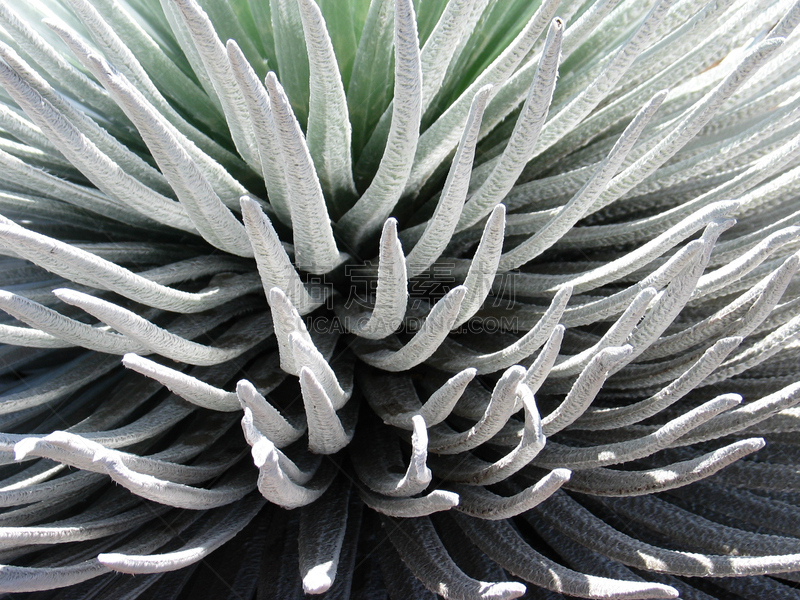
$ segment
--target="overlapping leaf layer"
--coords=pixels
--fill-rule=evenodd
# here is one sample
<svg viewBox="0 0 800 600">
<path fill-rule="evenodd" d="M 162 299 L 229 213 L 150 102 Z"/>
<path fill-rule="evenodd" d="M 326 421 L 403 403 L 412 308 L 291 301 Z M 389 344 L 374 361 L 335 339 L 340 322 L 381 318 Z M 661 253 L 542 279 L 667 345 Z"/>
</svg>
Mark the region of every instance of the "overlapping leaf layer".
<svg viewBox="0 0 800 600">
<path fill-rule="evenodd" d="M 784 0 L 50 0 L 4 2 L 0 2 L 0 434 L 0 590 L 44 598 L 300 598 L 425 599 L 562 598 L 794 598 L 800 581 L 800 341 L 800 73 L 800 4 Z"/>
</svg>

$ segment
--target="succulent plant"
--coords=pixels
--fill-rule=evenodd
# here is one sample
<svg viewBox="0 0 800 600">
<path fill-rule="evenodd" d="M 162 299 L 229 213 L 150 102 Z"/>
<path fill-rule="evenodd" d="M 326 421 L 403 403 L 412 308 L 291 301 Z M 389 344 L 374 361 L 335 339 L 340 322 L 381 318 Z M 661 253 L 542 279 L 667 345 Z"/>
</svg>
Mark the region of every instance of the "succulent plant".
<svg viewBox="0 0 800 600">
<path fill-rule="evenodd" d="M 291 598 L 324 593 L 326 598 L 549 598 L 795 598 L 800 580 L 800 366 L 800 252 L 800 78 L 798 74 L 800 3 L 770 0 L 70 0 L 0 1 L 0 310 L 0 590 L 45 598 Z"/>
</svg>

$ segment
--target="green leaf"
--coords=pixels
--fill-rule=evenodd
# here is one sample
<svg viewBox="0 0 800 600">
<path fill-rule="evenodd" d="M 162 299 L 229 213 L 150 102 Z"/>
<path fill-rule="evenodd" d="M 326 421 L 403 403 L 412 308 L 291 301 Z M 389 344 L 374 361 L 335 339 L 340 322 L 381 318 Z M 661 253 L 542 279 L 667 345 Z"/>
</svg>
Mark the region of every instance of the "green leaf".
<svg viewBox="0 0 800 600">
<path fill-rule="evenodd" d="M 90 4 L 104 19 L 128 48 L 136 48 L 135 57 L 161 92 L 173 100 L 185 114 L 190 113 L 193 119 L 210 129 L 219 128 L 225 125 L 221 114 L 209 105 L 207 95 L 197 84 L 194 79 L 187 76 L 157 42 L 123 7 L 117 0 L 93 0 Z M 116 64 L 117 69 L 122 65 Z"/>
<path fill-rule="evenodd" d="M 352 139 L 353 159 L 356 160 L 369 137 L 392 98 L 394 85 L 393 78 L 394 68 L 393 45 L 393 24 L 394 4 L 392 0 L 372 0 L 354 62 L 352 75 L 349 86 L 347 96 L 353 135 Z"/>
<path fill-rule="evenodd" d="M 353 67 L 359 40 L 364 21 L 357 21 L 355 12 L 358 8 L 355 3 L 338 0 L 316 0 L 325 20 L 337 60 L 340 74 L 345 88 L 348 86 Z"/>
<path fill-rule="evenodd" d="M 259 40 L 267 59 L 273 66 L 277 64 L 270 4 L 269 0 L 254 0 L 250 4 L 250 8 L 253 20 L 254 26 L 258 35 L 255 39 Z"/>
<path fill-rule="evenodd" d="M 253 10 L 248 0 L 229 0 L 230 7 L 237 19 L 246 39 L 253 44 L 256 50 L 262 59 L 266 60 L 267 54 L 263 46 L 260 42 L 259 29 L 255 20 Z M 258 3 L 262 5 L 268 3 Z M 227 40 L 222 41 L 227 42 Z"/>
<path fill-rule="evenodd" d="M 294 113 L 301 126 L 305 131 L 308 114 L 309 94 L 309 67 L 302 23 L 296 0 L 270 0 L 270 6 L 278 75 L 284 90 L 290 101 Z"/>
<path fill-rule="evenodd" d="M 209 16 L 220 39 L 224 43 L 229 39 L 236 39 L 242 51 L 261 79 L 265 77 L 268 69 L 262 54 L 246 31 L 239 19 L 237 8 L 230 1 L 222 2 L 215 0 L 198 0 L 198 2 Z M 235 4 L 242 6 L 244 0 L 235 0 Z"/>
<path fill-rule="evenodd" d="M 467 43 L 451 68 L 445 81 L 445 88 L 440 96 L 441 100 L 446 100 L 442 106 L 446 106 L 460 94 L 491 64 L 519 33 L 534 13 L 540 6 L 542 2 L 514 1 L 500 1 L 492 0 L 484 11 Z"/>
<path fill-rule="evenodd" d="M 445 7 L 448 3 L 448 0 L 415 0 L 414 6 L 417 17 L 418 25 L 418 36 L 422 47 L 436 25 Z"/>
</svg>

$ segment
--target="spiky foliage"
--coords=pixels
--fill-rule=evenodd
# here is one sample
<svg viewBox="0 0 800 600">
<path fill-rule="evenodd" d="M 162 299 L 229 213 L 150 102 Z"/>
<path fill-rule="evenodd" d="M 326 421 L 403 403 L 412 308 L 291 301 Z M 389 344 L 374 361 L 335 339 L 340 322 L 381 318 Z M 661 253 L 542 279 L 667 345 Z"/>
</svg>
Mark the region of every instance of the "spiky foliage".
<svg viewBox="0 0 800 600">
<path fill-rule="evenodd" d="M 317 0 L 50 0 L 0 5 L 0 187 L 2 291 L 0 429 L 0 591 L 23 592 L 67 588 L 42 597 L 82 598 L 187 597 L 287 598 L 326 592 L 328 598 L 515 598 L 530 589 L 531 597 L 641 598 L 790 597 L 800 569 L 798 449 L 800 293 L 796 279 L 800 233 L 800 77 L 797 73 L 799 5 L 784 1 L 722 0 Z"/>
</svg>

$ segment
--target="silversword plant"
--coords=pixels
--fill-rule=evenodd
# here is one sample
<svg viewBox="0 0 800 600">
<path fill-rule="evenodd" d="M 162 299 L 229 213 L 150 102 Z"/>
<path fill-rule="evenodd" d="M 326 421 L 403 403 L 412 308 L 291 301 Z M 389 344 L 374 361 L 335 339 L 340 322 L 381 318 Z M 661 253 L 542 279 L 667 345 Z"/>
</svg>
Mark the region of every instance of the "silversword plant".
<svg viewBox="0 0 800 600">
<path fill-rule="evenodd" d="M 772 0 L 0 0 L 0 310 L 0 590 L 47 598 L 302 598 L 422 599 L 589 598 L 796 598 L 800 572 L 800 281 L 794 276 L 800 266 L 800 3 Z"/>
</svg>

